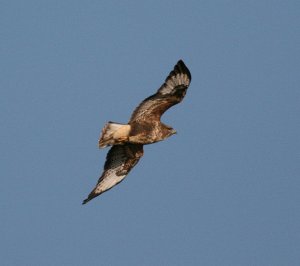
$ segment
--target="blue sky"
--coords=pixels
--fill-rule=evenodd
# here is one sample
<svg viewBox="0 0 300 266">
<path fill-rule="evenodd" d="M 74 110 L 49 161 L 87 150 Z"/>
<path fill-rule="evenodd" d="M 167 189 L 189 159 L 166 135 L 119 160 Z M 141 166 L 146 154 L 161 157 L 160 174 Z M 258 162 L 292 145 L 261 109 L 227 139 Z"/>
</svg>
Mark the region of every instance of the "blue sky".
<svg viewBox="0 0 300 266">
<path fill-rule="evenodd" d="M 2 265 L 265 265 L 299 265 L 300 236 L 299 97 L 299 52 L 300 43 L 299 20 L 300 1 L 261 1 L 102 1 L 3 1 L 0 10 L 0 73 L 1 165 L 0 204 L 1 208 L 0 245 Z M 145 156 L 121 184 L 84 206 L 80 204 L 95 184 L 101 172 L 107 151 L 97 149 L 97 142 L 102 126 L 108 121 L 127 122 L 133 109 L 145 98 L 157 90 L 178 59 L 183 59 L 192 73 L 192 83 L 183 102 L 169 110 L 162 120 L 176 129 L 178 134 L 161 143 L 145 146 Z"/>
</svg>

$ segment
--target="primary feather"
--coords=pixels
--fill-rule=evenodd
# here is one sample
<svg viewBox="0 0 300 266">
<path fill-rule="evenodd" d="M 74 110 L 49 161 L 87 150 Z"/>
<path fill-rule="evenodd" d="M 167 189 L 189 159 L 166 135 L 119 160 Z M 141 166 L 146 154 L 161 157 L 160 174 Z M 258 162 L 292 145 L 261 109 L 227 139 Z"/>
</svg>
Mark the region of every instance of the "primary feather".
<svg viewBox="0 0 300 266">
<path fill-rule="evenodd" d="M 143 155 L 143 145 L 125 144 L 127 145 L 114 145 L 110 150 L 107 155 L 103 173 L 99 179 L 96 186 L 93 190 L 83 202 L 85 204 L 92 199 L 97 196 L 108 190 L 122 181 Z"/>
</svg>

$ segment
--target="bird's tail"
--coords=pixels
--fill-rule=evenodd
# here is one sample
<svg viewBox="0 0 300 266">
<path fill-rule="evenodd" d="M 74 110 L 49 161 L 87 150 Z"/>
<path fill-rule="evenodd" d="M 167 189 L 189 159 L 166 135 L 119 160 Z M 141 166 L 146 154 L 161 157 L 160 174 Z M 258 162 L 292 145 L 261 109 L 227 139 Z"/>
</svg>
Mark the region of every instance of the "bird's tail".
<svg viewBox="0 0 300 266">
<path fill-rule="evenodd" d="M 128 141 L 128 137 L 130 129 L 130 125 L 126 124 L 123 124 L 112 122 L 111 121 L 106 124 L 102 130 L 102 132 L 99 141 L 99 148 L 104 148 L 104 147 L 113 145 L 118 144 L 122 144 L 122 142 L 126 142 L 127 139 Z"/>
</svg>

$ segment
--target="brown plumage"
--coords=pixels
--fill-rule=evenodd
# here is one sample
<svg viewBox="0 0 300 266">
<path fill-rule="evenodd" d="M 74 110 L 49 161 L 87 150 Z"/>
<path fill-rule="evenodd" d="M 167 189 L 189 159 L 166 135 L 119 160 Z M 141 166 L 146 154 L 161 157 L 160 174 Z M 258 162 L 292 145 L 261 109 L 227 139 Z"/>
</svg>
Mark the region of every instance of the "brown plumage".
<svg viewBox="0 0 300 266">
<path fill-rule="evenodd" d="M 103 148 L 107 146 L 112 146 L 107 155 L 103 172 L 96 186 L 89 195 L 83 202 L 84 204 L 121 182 L 135 165 L 143 155 L 143 145 L 157 142 L 163 140 L 177 132 L 173 128 L 162 123 L 160 119 L 163 113 L 172 106 L 181 102 L 185 95 L 188 87 L 191 81 L 191 75 L 188 69 L 185 65 L 182 60 L 179 60 L 162 85 L 155 94 L 145 99 L 133 112 L 128 124 L 121 124 L 113 122 L 108 122 L 103 129 L 99 141 L 99 147 Z"/>
</svg>

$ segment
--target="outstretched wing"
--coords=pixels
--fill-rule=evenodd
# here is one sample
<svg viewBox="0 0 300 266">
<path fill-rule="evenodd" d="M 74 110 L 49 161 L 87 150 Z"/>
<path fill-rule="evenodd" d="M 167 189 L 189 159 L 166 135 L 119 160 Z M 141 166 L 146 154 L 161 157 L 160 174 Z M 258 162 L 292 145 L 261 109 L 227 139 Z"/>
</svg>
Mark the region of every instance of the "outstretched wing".
<svg viewBox="0 0 300 266">
<path fill-rule="evenodd" d="M 83 202 L 85 204 L 92 199 L 98 196 L 104 192 L 110 189 L 122 181 L 143 155 L 143 145 L 129 144 L 123 145 L 114 145 L 109 151 L 107 155 L 103 173 L 99 179 L 97 184 L 93 190 Z"/>
<path fill-rule="evenodd" d="M 168 109 L 172 106 L 182 101 L 186 93 L 188 87 L 191 81 L 191 75 L 189 69 L 187 68 L 182 60 L 179 60 L 169 75 L 166 79 L 164 83 L 158 90 L 155 94 L 147 98 L 136 108 L 131 117 L 129 123 L 134 122 L 160 120 L 161 115 Z"/>
</svg>

